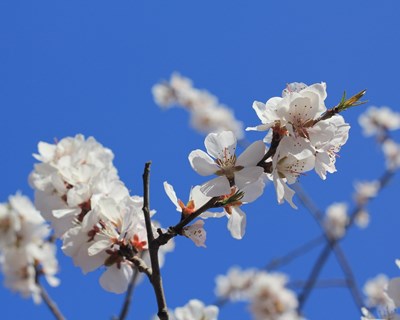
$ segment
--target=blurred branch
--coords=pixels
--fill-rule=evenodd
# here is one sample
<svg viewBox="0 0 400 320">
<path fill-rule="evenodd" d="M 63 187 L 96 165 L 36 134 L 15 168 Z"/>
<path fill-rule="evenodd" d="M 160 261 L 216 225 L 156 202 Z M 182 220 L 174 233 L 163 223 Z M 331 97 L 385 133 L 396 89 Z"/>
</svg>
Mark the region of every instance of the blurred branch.
<svg viewBox="0 0 400 320">
<path fill-rule="evenodd" d="M 125 320 L 128 314 L 132 299 L 134 289 L 139 275 L 139 271 L 138 268 L 133 268 L 133 275 L 128 287 L 123 306 L 120 313 L 119 317 L 114 320 Z"/>
<path fill-rule="evenodd" d="M 57 305 L 51 298 L 40 282 L 39 276 L 43 274 L 41 270 L 36 265 L 35 267 L 35 283 L 38 287 L 40 291 L 40 295 L 43 300 L 51 312 L 57 320 L 65 320 L 65 318 L 59 309 Z"/>
<path fill-rule="evenodd" d="M 333 238 L 327 243 L 317 260 L 309 276 L 306 284 L 303 291 L 299 295 L 299 304 L 298 309 L 300 312 L 303 308 L 317 280 L 319 275 L 329 256 L 331 250 L 340 240 L 344 238 L 337 239 Z M 346 227 L 346 231 L 352 226 L 358 214 L 362 211 L 369 201 L 370 201 L 374 198 L 370 198 L 361 205 L 356 206 L 351 215 L 348 223 Z M 379 180 L 380 186 L 378 193 L 385 187 L 395 174 L 395 171 L 391 170 L 386 170 Z"/>
<path fill-rule="evenodd" d="M 335 245 L 330 246 L 331 238 L 327 234 L 325 229 L 323 225 L 323 219 L 324 215 L 320 209 L 318 208 L 312 200 L 306 193 L 298 182 L 294 187 L 294 188 L 299 199 L 303 206 L 307 209 L 324 232 L 324 236 L 329 246 L 333 251 L 342 270 L 345 276 L 347 285 L 355 303 L 357 308 L 360 310 L 364 305 L 362 295 L 359 289 L 357 284 L 351 267 L 347 259 L 345 254 L 341 248 L 338 243 Z"/>
<path fill-rule="evenodd" d="M 277 258 L 272 259 L 264 268 L 268 271 L 271 271 L 289 263 L 293 260 L 300 256 L 301 256 L 308 252 L 325 241 L 325 236 L 321 235 L 294 249 L 285 255 Z"/>
</svg>

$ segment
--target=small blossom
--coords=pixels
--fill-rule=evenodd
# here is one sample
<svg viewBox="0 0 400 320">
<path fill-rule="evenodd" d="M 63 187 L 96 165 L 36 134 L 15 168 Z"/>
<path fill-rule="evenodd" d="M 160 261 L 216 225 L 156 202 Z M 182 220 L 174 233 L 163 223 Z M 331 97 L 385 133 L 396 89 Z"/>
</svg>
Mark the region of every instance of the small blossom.
<svg viewBox="0 0 400 320">
<path fill-rule="evenodd" d="M 379 181 L 372 181 L 368 182 L 358 182 L 355 184 L 355 188 L 356 192 L 355 191 L 354 198 L 355 200 L 358 205 L 362 205 L 363 204 L 370 199 L 375 197 L 380 189 L 380 185 Z"/>
<path fill-rule="evenodd" d="M 220 275 L 216 277 L 216 284 L 215 293 L 217 297 L 224 299 L 228 299 L 232 301 L 245 300 L 249 299 L 249 290 L 253 284 L 253 280 L 257 271 L 254 269 L 241 270 L 239 267 L 233 267 L 229 269 L 226 275 Z"/>
<path fill-rule="evenodd" d="M 232 132 L 228 131 L 224 131 L 220 133 L 211 133 L 206 137 L 205 142 L 207 153 L 201 150 L 192 151 L 189 156 L 189 160 L 192 167 L 196 172 L 203 176 L 208 176 L 214 174 L 218 175 L 218 177 L 202 185 L 200 189 L 204 194 L 211 197 L 229 194 L 231 190 L 231 185 L 235 185 L 240 189 L 251 183 L 257 181 L 263 173 L 263 168 L 257 166 L 257 163 L 263 158 L 265 151 L 265 147 L 262 141 L 256 141 L 251 145 L 237 158 L 235 153 L 237 140 Z M 215 160 L 215 161 L 209 156 L 210 154 Z"/>
<path fill-rule="evenodd" d="M 400 129 L 400 113 L 394 112 L 388 107 L 379 107 L 372 106 L 367 109 L 359 118 L 359 122 L 366 136 L 377 135 L 382 135 L 385 131 L 390 130 L 395 130 Z"/>
<path fill-rule="evenodd" d="M 196 246 L 201 247 L 207 247 L 205 246 L 206 236 L 206 232 L 204 228 L 203 229 L 204 224 L 204 220 L 197 220 L 193 225 L 187 226 L 183 228 L 183 235 L 189 238 L 194 242 Z"/>
<path fill-rule="evenodd" d="M 331 238 L 337 239 L 343 237 L 346 231 L 346 227 L 348 223 L 347 206 L 345 203 L 335 203 L 327 208 L 326 215 L 324 222 L 324 226 L 327 233 Z"/>
<path fill-rule="evenodd" d="M 386 167 L 390 170 L 394 170 L 400 167 L 400 145 L 390 139 L 387 139 L 383 144 L 383 146 L 382 146 L 384 154 L 386 158 Z"/>
<path fill-rule="evenodd" d="M 370 307 L 377 307 L 381 310 L 393 310 L 395 306 L 394 302 L 388 295 L 386 291 L 388 287 L 389 281 L 388 277 L 384 274 L 380 274 L 374 278 L 368 280 L 365 284 L 363 289 L 365 294 L 367 298 L 366 304 Z"/>
</svg>

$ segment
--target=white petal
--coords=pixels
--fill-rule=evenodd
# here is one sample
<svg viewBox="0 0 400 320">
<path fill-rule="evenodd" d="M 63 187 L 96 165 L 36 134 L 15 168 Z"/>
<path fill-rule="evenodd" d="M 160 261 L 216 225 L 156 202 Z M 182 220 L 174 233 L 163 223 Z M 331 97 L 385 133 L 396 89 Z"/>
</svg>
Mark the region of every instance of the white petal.
<svg viewBox="0 0 400 320">
<path fill-rule="evenodd" d="M 219 168 L 210 156 L 203 151 L 198 149 L 193 151 L 189 154 L 189 161 L 193 169 L 199 174 L 203 176 L 208 176 L 214 174 L 217 170 L 218 172 Z"/>
<path fill-rule="evenodd" d="M 244 193 L 244 197 L 240 200 L 244 203 L 247 203 L 255 201 L 256 199 L 262 195 L 265 185 L 264 180 L 261 176 L 257 181 L 250 184 L 249 184 L 239 191 L 245 192 Z"/>
<path fill-rule="evenodd" d="M 238 239 L 242 239 L 245 233 L 246 223 L 246 215 L 241 209 L 237 207 L 232 207 L 232 213 L 227 217 L 229 218 L 227 227 L 230 231 L 233 238 Z"/>
<path fill-rule="evenodd" d="M 163 185 L 164 185 L 164 189 L 167 195 L 172 202 L 176 207 L 176 210 L 180 212 L 182 212 L 182 210 L 178 204 L 178 200 L 175 192 L 172 185 L 168 184 L 168 183 L 166 180 Z"/>
<path fill-rule="evenodd" d="M 196 246 L 201 247 L 207 247 L 205 246 L 206 236 L 206 232 L 203 227 L 204 225 L 204 221 L 202 220 L 197 220 L 193 225 L 187 226 L 183 228 L 183 234 L 194 242 Z"/>
<path fill-rule="evenodd" d="M 206 196 L 213 197 L 229 194 L 230 192 L 230 186 L 229 182 L 225 176 L 221 176 L 213 179 L 203 184 L 200 188 L 201 192 L 203 192 Z"/>
<path fill-rule="evenodd" d="M 226 215 L 225 211 L 221 212 L 213 212 L 207 211 L 203 213 L 200 216 L 200 218 L 204 219 L 213 218 L 220 218 L 226 216 Z"/>
<path fill-rule="evenodd" d="M 115 293 L 120 294 L 126 291 L 131 278 L 133 273 L 132 267 L 126 263 L 120 263 L 121 268 L 119 269 L 115 264 L 108 268 L 107 269 L 100 278 L 100 283 L 103 288 L 107 291 Z"/>
<path fill-rule="evenodd" d="M 97 241 L 92 245 L 88 248 L 88 254 L 89 256 L 93 256 L 99 253 L 109 247 L 113 243 L 109 240 L 111 239 L 106 239 L 98 241 Z"/>
<path fill-rule="evenodd" d="M 264 171 L 263 167 L 259 167 L 253 166 L 255 167 L 246 167 L 243 169 L 239 171 L 235 172 L 234 176 L 235 178 L 235 183 L 237 187 L 241 190 L 247 185 L 256 181 L 260 178 Z"/>
<path fill-rule="evenodd" d="M 204 205 L 206 203 L 212 198 L 207 196 L 202 192 L 201 191 L 201 186 L 196 186 L 194 187 L 193 187 L 190 193 L 190 200 L 193 200 L 195 205 L 195 209 L 197 209 Z"/>
<path fill-rule="evenodd" d="M 237 158 L 236 165 L 241 166 L 247 167 L 250 166 L 256 166 L 258 162 L 262 159 L 265 153 L 265 144 L 260 140 L 253 143 Z"/>
<path fill-rule="evenodd" d="M 208 154 L 212 156 L 217 159 L 217 158 L 221 159 L 223 156 L 226 148 L 228 153 L 233 156 L 235 153 L 237 140 L 233 132 L 229 131 L 223 131 L 219 133 L 211 133 L 206 137 L 205 142 L 205 146 L 207 150 Z"/>
</svg>

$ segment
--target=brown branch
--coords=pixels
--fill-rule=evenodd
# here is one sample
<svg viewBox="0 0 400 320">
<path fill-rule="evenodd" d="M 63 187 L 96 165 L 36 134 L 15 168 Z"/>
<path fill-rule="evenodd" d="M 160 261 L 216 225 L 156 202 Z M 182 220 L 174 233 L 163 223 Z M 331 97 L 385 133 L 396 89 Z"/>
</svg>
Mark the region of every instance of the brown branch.
<svg viewBox="0 0 400 320">
<path fill-rule="evenodd" d="M 40 291 L 40 295 L 43 300 L 55 318 L 55 319 L 60 320 L 65 320 L 65 318 L 59 309 L 57 305 L 51 298 L 47 292 L 41 284 L 39 280 L 41 274 L 42 275 L 43 274 L 37 265 L 35 268 L 35 283 L 38 287 Z"/>
<path fill-rule="evenodd" d="M 303 291 L 299 295 L 299 304 L 298 309 L 300 312 L 303 308 L 317 280 L 319 275 L 329 256 L 331 250 L 343 237 L 337 239 L 333 238 L 328 242 L 318 258 L 309 276 L 306 284 Z M 350 216 L 349 222 L 346 226 L 346 231 L 352 226 L 354 222 L 356 217 L 364 208 L 369 201 L 374 198 L 368 198 L 364 203 L 360 204 L 355 208 Z M 379 180 L 380 184 L 379 192 L 385 187 L 394 175 L 396 171 L 390 170 L 386 170 Z"/>
<path fill-rule="evenodd" d="M 364 305 L 362 295 L 359 289 L 357 284 L 351 267 L 347 259 L 345 254 L 338 243 L 330 247 L 333 251 L 342 270 L 345 276 L 348 287 L 351 294 L 358 310 L 365 306 Z M 331 244 L 331 239 L 328 235 L 323 225 L 323 219 L 324 215 L 320 209 L 314 204 L 310 197 L 306 194 L 304 190 L 300 184 L 296 184 L 294 188 L 299 199 L 303 206 L 308 210 L 322 230 L 324 231 L 324 236 L 328 244 Z"/>
<path fill-rule="evenodd" d="M 143 177 L 143 187 L 144 191 L 143 210 L 145 219 L 149 251 L 151 263 L 152 271 L 150 278 L 151 283 L 153 287 L 156 297 L 158 308 L 158 312 L 157 314 L 160 320 L 168 320 L 169 318 L 167 306 L 163 288 L 158 256 L 158 252 L 159 246 L 154 240 L 150 215 L 149 194 L 149 180 L 150 168 L 151 162 L 146 162 Z"/>
</svg>

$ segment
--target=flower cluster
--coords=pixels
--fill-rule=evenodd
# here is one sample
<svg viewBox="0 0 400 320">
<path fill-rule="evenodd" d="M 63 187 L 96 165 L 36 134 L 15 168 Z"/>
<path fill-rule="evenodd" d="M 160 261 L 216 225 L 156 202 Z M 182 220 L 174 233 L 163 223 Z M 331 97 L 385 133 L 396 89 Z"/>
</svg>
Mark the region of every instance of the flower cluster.
<svg viewBox="0 0 400 320">
<path fill-rule="evenodd" d="M 265 104 L 257 101 L 254 102 L 253 107 L 262 123 L 255 127 L 250 127 L 245 130 L 269 131 L 264 141 L 271 144 L 267 160 L 264 166 L 276 188 L 278 202 L 282 203 L 285 199 L 292 207 L 296 208 L 292 200 L 294 191 L 286 185 L 295 183 L 298 177 L 308 171 L 314 169 L 321 179 L 326 179 L 327 172 L 332 173 L 336 171 L 335 163 L 337 154 L 341 147 L 346 143 L 350 126 L 345 122 L 342 116 L 327 109 L 324 102 L 327 96 L 325 83 L 315 84 L 308 86 L 302 83 L 291 83 L 283 90 L 282 97 L 274 97 L 268 100 Z"/>
<path fill-rule="evenodd" d="M 63 242 L 62 249 L 67 255 L 72 257 L 74 264 L 80 267 L 84 273 L 90 272 L 102 266 L 107 267 L 100 279 L 100 283 L 104 289 L 112 292 L 119 293 L 126 291 L 129 281 L 133 274 L 133 264 L 131 260 L 135 256 L 146 258 L 148 248 L 146 227 L 142 211 L 143 201 L 141 197 L 135 196 L 130 196 L 128 190 L 118 177 L 117 171 L 112 162 L 113 154 L 110 149 L 105 148 L 92 137 L 85 139 L 81 134 L 74 137 L 67 137 L 55 144 L 40 142 L 38 147 L 40 152 L 34 157 L 41 162 L 35 165 L 34 171 L 30 174 L 30 182 L 35 190 L 35 200 L 37 205 L 43 213 L 44 218 L 51 222 L 56 234 Z M 172 249 L 173 243 L 168 246 L 164 246 L 161 254 Z M 157 225 L 153 225 L 154 232 Z"/>
<path fill-rule="evenodd" d="M 51 286 L 58 286 L 59 280 L 54 276 L 58 271 L 58 263 L 56 257 L 56 247 L 49 239 L 50 230 L 45 221 L 28 198 L 18 193 L 9 197 L 9 202 L 0 204 L 0 262 L 2 270 L 5 276 L 5 286 L 25 297 L 32 296 L 33 300 L 38 304 L 41 300 L 41 290 L 38 284 L 39 276 L 43 275 Z"/>
<path fill-rule="evenodd" d="M 221 275 L 216 278 L 216 287 L 215 291 L 217 296 L 221 299 L 235 301 L 241 300 L 250 302 L 250 310 L 256 320 L 281 320 L 285 319 L 296 320 L 302 319 L 298 315 L 296 310 L 298 305 L 295 293 L 285 287 L 288 280 L 284 274 L 280 273 L 268 273 L 264 271 L 258 271 L 253 269 L 245 270 L 235 267 L 228 271 L 227 275 Z"/>
<path fill-rule="evenodd" d="M 191 114 L 191 123 L 194 128 L 204 133 L 217 132 L 225 130 L 233 131 L 238 139 L 243 138 L 244 134 L 241 122 L 236 119 L 232 110 L 226 106 L 219 103 L 217 97 L 204 90 L 194 88 L 190 79 L 183 77 L 177 73 L 173 73 L 169 82 L 164 82 L 154 85 L 152 89 L 154 100 L 160 107 L 167 108 L 176 105 L 180 106 L 188 110 Z"/>
</svg>

